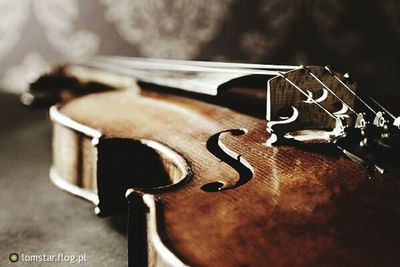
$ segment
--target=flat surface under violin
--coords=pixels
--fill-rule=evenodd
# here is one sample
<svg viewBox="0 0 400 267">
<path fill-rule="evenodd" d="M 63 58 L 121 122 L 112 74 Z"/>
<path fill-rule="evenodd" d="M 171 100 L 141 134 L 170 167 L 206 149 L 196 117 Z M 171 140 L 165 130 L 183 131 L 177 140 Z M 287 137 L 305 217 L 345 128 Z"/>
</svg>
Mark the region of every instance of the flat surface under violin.
<svg viewBox="0 0 400 267">
<path fill-rule="evenodd" d="M 265 130 L 266 121 L 234 112 L 225 108 L 182 97 L 152 92 L 143 92 L 139 95 L 128 91 L 115 91 L 84 96 L 64 104 L 60 109 L 63 114 L 85 125 L 97 129 L 106 136 L 156 140 L 172 148 L 191 163 L 194 174 L 188 182 L 169 191 L 154 194 L 163 207 L 160 213 L 160 234 L 167 247 L 185 263 L 194 266 L 361 266 L 400 266 L 400 187 L 395 178 L 385 175 L 370 180 L 359 166 L 339 155 L 331 155 L 299 150 L 293 147 L 265 147 L 268 136 Z M 224 130 L 246 128 L 248 133 L 237 137 L 228 132 L 221 134 L 220 140 L 225 146 L 243 157 L 252 167 L 253 177 L 246 183 L 233 189 L 219 192 L 205 192 L 200 188 L 205 184 L 218 181 L 230 183 L 237 180 L 239 175 L 234 169 L 214 156 L 206 147 L 207 140 L 213 135 Z"/>
<path fill-rule="evenodd" d="M 0 93 L 0 112 L 5 115 L 0 116 L 0 122 L 4 127 L 0 128 L 0 191 L 0 266 L 20 265 L 11 263 L 8 258 L 10 253 L 15 252 L 20 254 L 47 254 L 51 255 L 75 253 L 81 255 L 85 253 L 89 261 L 78 265 L 83 266 L 127 266 L 126 247 L 126 234 L 123 228 L 126 224 L 126 218 L 122 216 L 100 219 L 93 215 L 92 204 L 83 201 L 62 192 L 49 181 L 49 168 L 51 164 L 51 126 L 47 119 L 48 115 L 46 110 L 31 110 L 21 105 L 18 96 L 4 93 Z M 58 266 L 52 262 L 42 262 L 39 266 Z M 120 226 L 117 231 L 115 226 Z M 32 262 L 32 266 L 38 265 Z"/>
</svg>

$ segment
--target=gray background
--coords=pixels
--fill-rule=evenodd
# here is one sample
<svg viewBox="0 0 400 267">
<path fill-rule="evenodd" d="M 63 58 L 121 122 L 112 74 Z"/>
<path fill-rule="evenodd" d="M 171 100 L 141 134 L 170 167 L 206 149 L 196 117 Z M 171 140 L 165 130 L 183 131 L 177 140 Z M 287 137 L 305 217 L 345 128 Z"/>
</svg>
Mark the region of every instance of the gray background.
<svg viewBox="0 0 400 267">
<path fill-rule="evenodd" d="M 245 0 L 195 1 L 181 0 L 169 1 L 149 0 L 145 1 L 133 0 L 68 1 L 46 0 L 0 0 L 0 44 L 0 81 L 4 90 L 19 92 L 25 90 L 27 82 L 35 78 L 40 71 L 55 62 L 80 60 L 95 54 L 233 61 L 281 64 L 293 64 L 330 65 L 343 72 L 349 72 L 360 85 L 361 89 L 395 110 L 400 111 L 396 104 L 399 98 L 396 91 L 399 80 L 400 2 L 395 0 Z"/>
</svg>

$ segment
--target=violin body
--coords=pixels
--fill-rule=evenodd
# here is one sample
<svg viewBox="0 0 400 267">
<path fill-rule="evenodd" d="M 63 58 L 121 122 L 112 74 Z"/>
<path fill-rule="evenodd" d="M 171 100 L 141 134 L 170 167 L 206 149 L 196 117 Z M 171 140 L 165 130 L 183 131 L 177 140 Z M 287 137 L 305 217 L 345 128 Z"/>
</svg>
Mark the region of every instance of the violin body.
<svg viewBox="0 0 400 267">
<path fill-rule="evenodd" d="M 153 266 L 340 266 L 398 266 L 400 262 L 400 193 L 400 185 L 397 179 L 388 174 L 377 174 L 371 180 L 362 167 L 338 153 L 320 153 L 289 146 L 268 147 L 266 143 L 271 134 L 266 131 L 265 120 L 210 103 L 177 95 L 131 87 L 126 89 L 94 93 L 71 99 L 52 108 L 51 115 L 53 123 L 53 155 L 52 180 L 61 188 L 92 201 L 97 207 L 97 213 L 104 216 L 127 209 L 126 190 L 132 218 L 129 230 L 133 238 L 129 241 L 133 256 L 134 266 L 146 265 Z"/>
</svg>

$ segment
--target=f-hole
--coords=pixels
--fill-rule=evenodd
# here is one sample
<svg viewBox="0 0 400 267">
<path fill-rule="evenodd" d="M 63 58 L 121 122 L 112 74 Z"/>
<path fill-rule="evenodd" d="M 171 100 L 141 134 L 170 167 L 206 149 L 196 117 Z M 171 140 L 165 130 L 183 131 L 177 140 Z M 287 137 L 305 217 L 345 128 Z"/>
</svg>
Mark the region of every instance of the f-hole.
<svg viewBox="0 0 400 267">
<path fill-rule="evenodd" d="M 220 140 L 220 135 L 227 132 L 234 136 L 246 134 L 247 130 L 243 129 L 233 129 L 220 132 L 210 137 L 207 142 L 207 148 L 213 155 L 232 167 L 232 168 L 236 170 L 239 175 L 239 179 L 235 181 L 229 178 L 206 184 L 201 187 L 202 190 L 208 192 L 216 192 L 228 190 L 236 188 L 248 182 L 252 178 L 253 174 L 252 168 L 248 162 L 242 156 L 231 150 L 226 147 Z"/>
</svg>

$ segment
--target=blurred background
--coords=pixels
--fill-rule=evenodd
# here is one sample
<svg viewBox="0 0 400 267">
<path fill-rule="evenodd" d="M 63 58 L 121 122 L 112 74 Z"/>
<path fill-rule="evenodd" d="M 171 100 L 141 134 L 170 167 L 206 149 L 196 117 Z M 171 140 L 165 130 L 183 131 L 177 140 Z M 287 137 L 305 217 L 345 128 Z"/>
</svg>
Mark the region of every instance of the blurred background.
<svg viewBox="0 0 400 267">
<path fill-rule="evenodd" d="M 92 214 L 93 205 L 60 192 L 48 181 L 48 172 L 51 162 L 51 132 L 46 110 L 30 110 L 21 106 L 18 95 L 28 89 L 29 82 L 33 81 L 50 66 L 57 63 L 83 60 L 96 54 L 144 57 L 251 62 L 258 63 L 324 65 L 329 64 L 341 72 L 349 72 L 364 92 L 371 95 L 400 115 L 400 108 L 397 87 L 400 81 L 399 68 L 400 50 L 400 0 L 191 0 L 84 0 L 0 0 L 0 223 L 0 265 L 10 264 L 8 257 L 11 252 L 47 254 L 87 254 L 88 262 L 83 266 L 126 266 L 126 217 L 99 219 Z"/>
<path fill-rule="evenodd" d="M 400 2 L 395 0 L 217 0 L 190 1 L 186 0 L 88 0 L 84 1 L 72 0 L 65 1 L 51 0 L 0 0 L 0 89 L 18 94 L 26 90 L 28 82 L 34 80 L 38 74 L 54 63 L 79 60 L 98 54 L 166 58 L 251 62 L 281 64 L 329 64 L 338 70 L 349 73 L 360 84 L 362 89 L 399 113 L 397 90 L 400 79 L 398 63 L 400 38 Z"/>
</svg>

